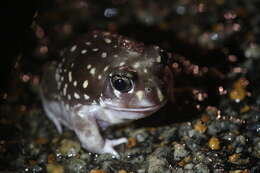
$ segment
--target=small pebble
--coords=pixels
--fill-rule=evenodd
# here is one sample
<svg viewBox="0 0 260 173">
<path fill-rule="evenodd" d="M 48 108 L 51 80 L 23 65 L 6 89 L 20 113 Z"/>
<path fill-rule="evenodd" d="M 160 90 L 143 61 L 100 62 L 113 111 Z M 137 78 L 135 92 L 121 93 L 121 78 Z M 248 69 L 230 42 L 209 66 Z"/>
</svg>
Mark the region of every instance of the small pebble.
<svg viewBox="0 0 260 173">
<path fill-rule="evenodd" d="M 215 137 L 211 137 L 209 140 L 208 145 L 212 150 L 219 150 L 220 148 L 220 143 L 219 139 Z"/>
<path fill-rule="evenodd" d="M 64 156 L 71 157 L 77 155 L 80 150 L 80 144 L 78 142 L 67 139 L 64 139 L 62 140 L 60 145 L 61 145 L 58 149 L 59 152 Z"/>
<path fill-rule="evenodd" d="M 250 106 L 246 105 L 240 109 L 240 113 L 244 113 L 249 111 L 251 109 Z"/>
<path fill-rule="evenodd" d="M 85 173 L 86 171 L 86 162 L 82 160 L 78 159 L 74 157 L 74 158 L 69 159 L 66 165 L 67 171 L 67 172 L 72 173 Z"/>
<path fill-rule="evenodd" d="M 246 169 L 244 170 L 234 170 L 228 172 L 230 173 L 250 173 L 250 171 Z"/>
<path fill-rule="evenodd" d="M 91 170 L 90 173 L 107 173 L 105 171 L 97 169 L 93 170 Z"/>
<path fill-rule="evenodd" d="M 36 144 L 41 144 L 39 145 L 47 144 L 48 143 L 48 139 L 44 137 L 40 137 L 35 140 Z"/>
<path fill-rule="evenodd" d="M 47 159 L 48 163 L 54 163 L 55 161 L 55 155 L 53 154 L 49 154 Z"/>
<path fill-rule="evenodd" d="M 244 89 L 238 88 L 236 88 L 231 91 L 229 97 L 230 95 L 230 99 L 234 101 L 239 102 L 245 98 L 246 96 L 246 90 Z"/>
<path fill-rule="evenodd" d="M 230 99 L 236 102 L 240 102 L 241 101 L 245 98 L 247 94 L 246 87 L 248 85 L 248 81 L 246 79 L 242 78 L 238 80 L 233 84 L 233 89 L 231 91 L 229 95 Z"/>
<path fill-rule="evenodd" d="M 127 171 L 123 170 L 119 170 L 118 173 L 129 173 Z"/>
<path fill-rule="evenodd" d="M 167 154 L 168 153 L 170 152 L 170 148 L 166 147 L 159 147 L 149 156 L 148 161 L 148 171 L 146 172 L 153 173 L 157 173 L 161 172 L 166 173 L 170 173 L 172 172 L 168 169 L 167 169 L 169 166 L 170 165 L 166 158 Z"/>
<path fill-rule="evenodd" d="M 174 145 L 174 159 L 176 160 L 180 160 L 182 158 L 187 156 L 188 155 L 188 151 L 185 149 L 184 145 L 178 144 L 178 143 Z"/>
<path fill-rule="evenodd" d="M 206 129 L 207 131 L 207 126 L 200 120 L 199 119 L 195 125 L 194 124 L 194 129 L 200 133 L 205 133 Z"/>
<path fill-rule="evenodd" d="M 191 161 L 191 157 L 189 156 L 185 157 L 184 159 L 179 162 L 178 163 L 179 166 L 184 167 L 187 163 Z"/>
<path fill-rule="evenodd" d="M 137 142 L 135 138 L 131 137 L 129 138 L 128 139 L 128 143 L 126 144 L 127 148 L 134 148 L 132 147 L 136 146 Z"/>
<path fill-rule="evenodd" d="M 201 121 L 205 123 L 207 123 L 210 119 L 209 115 L 205 114 L 203 114 L 201 118 Z"/>
<path fill-rule="evenodd" d="M 50 173 L 64 173 L 64 169 L 63 166 L 60 165 L 55 163 L 56 164 L 50 163 L 52 164 L 48 164 L 47 167 L 47 172 Z"/>
<path fill-rule="evenodd" d="M 229 162 L 234 163 L 240 158 L 240 154 L 233 154 L 229 156 L 228 159 Z"/>
<path fill-rule="evenodd" d="M 200 163 L 201 164 L 197 164 L 194 169 L 194 172 L 205 173 L 210 173 L 210 171 L 207 165 Z"/>
</svg>

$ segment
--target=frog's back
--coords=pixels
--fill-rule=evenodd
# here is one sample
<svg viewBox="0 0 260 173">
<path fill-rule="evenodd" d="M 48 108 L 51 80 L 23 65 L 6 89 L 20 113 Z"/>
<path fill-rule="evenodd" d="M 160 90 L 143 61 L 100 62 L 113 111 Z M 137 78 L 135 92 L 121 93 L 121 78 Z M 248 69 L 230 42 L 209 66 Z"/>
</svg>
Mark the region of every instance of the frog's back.
<svg viewBox="0 0 260 173">
<path fill-rule="evenodd" d="M 62 100 L 66 100 L 65 104 L 75 105 L 84 104 L 91 104 L 99 99 L 100 95 L 105 84 L 106 76 L 114 67 L 119 66 L 123 66 L 130 57 L 132 52 L 143 52 L 143 47 L 137 45 L 132 41 L 128 40 L 121 36 L 114 34 L 103 32 L 94 31 L 94 32 L 82 36 L 73 43 L 64 53 L 62 61 L 58 64 L 57 73 L 57 77 L 58 89 Z"/>
</svg>

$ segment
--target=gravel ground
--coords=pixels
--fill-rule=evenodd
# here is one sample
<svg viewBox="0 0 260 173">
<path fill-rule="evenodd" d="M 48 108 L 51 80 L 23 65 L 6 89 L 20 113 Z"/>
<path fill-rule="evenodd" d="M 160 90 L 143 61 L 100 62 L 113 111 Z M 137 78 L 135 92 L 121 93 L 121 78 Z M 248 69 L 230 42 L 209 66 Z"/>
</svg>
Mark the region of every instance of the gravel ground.
<svg viewBox="0 0 260 173">
<path fill-rule="evenodd" d="M 194 2 L 189 0 L 175 1 L 166 0 L 161 3 L 154 0 L 137 1 L 102 1 L 70 0 L 68 1 L 46 1 L 42 6 L 35 21 L 32 25 L 32 39 L 35 43 L 31 52 L 23 52 L 17 72 L 12 78 L 13 86 L 8 93 L 1 94 L 0 114 L 0 172 L 7 173 L 19 172 L 82 173 L 176 173 L 189 172 L 206 173 L 210 172 L 249 173 L 260 173 L 260 96 L 259 81 L 260 67 L 259 20 L 260 16 L 257 7 L 260 3 L 256 0 L 246 1 L 228 1 L 222 0 Z M 119 33 L 134 38 L 147 44 L 157 44 L 172 54 L 174 58 L 172 69 L 174 76 L 175 97 L 161 110 L 150 117 L 125 125 L 108 129 L 103 135 L 109 138 L 118 138 L 123 136 L 128 138 L 128 144 L 121 145 L 116 148 L 120 155 L 118 159 L 108 154 L 93 154 L 83 149 L 74 133 L 66 128 L 62 135 L 57 132 L 54 126 L 46 117 L 41 105 L 38 93 L 40 76 L 43 63 L 58 57 L 59 49 L 67 45 L 74 36 L 94 29 L 100 29 Z"/>
</svg>

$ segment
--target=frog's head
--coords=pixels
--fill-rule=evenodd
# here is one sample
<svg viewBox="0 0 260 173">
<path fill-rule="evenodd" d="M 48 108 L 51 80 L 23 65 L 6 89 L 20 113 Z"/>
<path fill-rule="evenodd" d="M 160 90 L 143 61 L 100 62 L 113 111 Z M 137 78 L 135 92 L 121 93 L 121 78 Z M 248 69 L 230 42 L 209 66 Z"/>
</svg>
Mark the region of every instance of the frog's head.
<svg viewBox="0 0 260 173">
<path fill-rule="evenodd" d="M 172 77 L 171 72 L 167 64 L 169 58 L 166 52 L 165 52 L 156 46 L 150 46 L 152 47 L 145 48 L 141 51 L 126 51 L 119 54 L 120 58 L 114 62 L 112 67 L 107 71 L 107 77 L 104 86 L 103 91 L 101 95 L 100 102 L 106 109 L 113 111 L 119 111 L 122 113 L 114 113 L 113 117 L 114 116 L 119 116 L 116 118 L 127 119 L 138 119 L 149 115 L 156 111 L 160 108 L 166 103 L 169 93 L 172 89 Z"/>
</svg>

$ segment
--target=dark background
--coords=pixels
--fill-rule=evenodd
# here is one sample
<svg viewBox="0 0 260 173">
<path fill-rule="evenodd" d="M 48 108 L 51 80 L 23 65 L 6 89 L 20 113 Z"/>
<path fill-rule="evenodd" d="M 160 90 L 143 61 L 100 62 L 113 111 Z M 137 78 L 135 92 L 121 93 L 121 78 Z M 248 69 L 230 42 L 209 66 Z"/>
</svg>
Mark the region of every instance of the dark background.
<svg viewBox="0 0 260 173">
<path fill-rule="evenodd" d="M 16 58 L 26 45 L 29 44 L 28 40 L 30 32 L 30 26 L 33 20 L 34 13 L 36 12 L 37 6 L 38 1 L 32 0 L 21 1 L 19 0 L 13 0 L 6 2 L 1 2 L 0 13 L 0 28 L 1 52 L 0 57 L 1 55 L 0 72 L 1 75 L 0 80 L 0 92 L 6 92 L 10 86 L 10 78 L 12 78 L 13 68 Z"/>
</svg>

